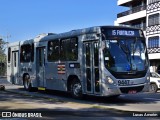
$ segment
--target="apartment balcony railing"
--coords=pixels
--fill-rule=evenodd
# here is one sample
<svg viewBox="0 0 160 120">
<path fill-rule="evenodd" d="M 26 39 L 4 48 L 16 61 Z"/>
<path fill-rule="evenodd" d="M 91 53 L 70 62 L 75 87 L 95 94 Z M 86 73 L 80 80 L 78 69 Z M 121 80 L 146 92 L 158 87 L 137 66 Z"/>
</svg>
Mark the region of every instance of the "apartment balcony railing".
<svg viewBox="0 0 160 120">
<path fill-rule="evenodd" d="M 148 54 L 156 53 L 160 53 L 160 48 L 158 47 L 159 48 L 155 47 L 157 48 L 148 48 L 147 50 Z"/>
<path fill-rule="evenodd" d="M 120 26 L 123 26 L 136 28 L 142 29 L 144 32 L 146 29 L 146 23 L 142 23 L 144 24 L 131 25 L 120 24 Z"/>
<path fill-rule="evenodd" d="M 141 6 L 135 7 L 134 7 L 130 10 L 117 14 L 117 18 L 118 18 L 132 14 L 143 10 L 146 10 L 146 5 Z"/>
<path fill-rule="evenodd" d="M 141 29 L 145 31 L 146 29 L 146 23 L 142 24 L 140 24 L 132 26 L 131 27 L 137 28 Z"/>
<path fill-rule="evenodd" d="M 146 35 L 159 34 L 160 34 L 160 24 L 155 25 L 146 27 Z"/>
</svg>

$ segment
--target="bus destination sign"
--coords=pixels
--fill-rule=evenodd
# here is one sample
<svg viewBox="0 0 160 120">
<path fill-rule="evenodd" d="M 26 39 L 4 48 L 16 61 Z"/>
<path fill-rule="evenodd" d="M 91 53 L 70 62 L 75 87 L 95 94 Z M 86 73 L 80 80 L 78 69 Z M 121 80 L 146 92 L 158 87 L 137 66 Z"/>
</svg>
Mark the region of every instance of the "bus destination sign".
<svg viewBox="0 0 160 120">
<path fill-rule="evenodd" d="M 111 36 L 120 37 L 143 37 L 143 34 L 141 30 L 133 29 L 105 29 L 101 31 L 108 37 L 113 37 Z"/>
<path fill-rule="evenodd" d="M 112 35 L 115 36 L 135 36 L 135 31 L 129 30 L 112 30 Z"/>
</svg>

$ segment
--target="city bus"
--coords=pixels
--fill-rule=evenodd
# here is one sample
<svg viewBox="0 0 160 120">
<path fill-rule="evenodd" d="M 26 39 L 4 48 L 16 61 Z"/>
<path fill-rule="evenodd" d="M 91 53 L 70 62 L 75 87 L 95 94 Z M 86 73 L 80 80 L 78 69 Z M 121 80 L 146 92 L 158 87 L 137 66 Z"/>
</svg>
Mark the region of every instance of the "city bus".
<svg viewBox="0 0 160 120">
<path fill-rule="evenodd" d="M 72 94 L 73 98 L 81 98 L 84 94 L 88 95 L 99 96 L 111 96 L 116 97 L 122 94 L 134 94 L 140 92 L 145 92 L 149 91 L 150 75 L 149 67 L 149 63 L 145 38 L 142 30 L 133 28 L 116 26 L 96 26 L 98 27 L 93 27 L 82 29 L 73 30 L 68 32 L 57 34 L 44 34 L 40 35 L 33 39 L 8 44 L 7 73 L 7 80 L 13 84 L 24 85 L 25 90 L 31 91 L 36 88 L 39 90 L 53 90 L 66 91 Z"/>
</svg>

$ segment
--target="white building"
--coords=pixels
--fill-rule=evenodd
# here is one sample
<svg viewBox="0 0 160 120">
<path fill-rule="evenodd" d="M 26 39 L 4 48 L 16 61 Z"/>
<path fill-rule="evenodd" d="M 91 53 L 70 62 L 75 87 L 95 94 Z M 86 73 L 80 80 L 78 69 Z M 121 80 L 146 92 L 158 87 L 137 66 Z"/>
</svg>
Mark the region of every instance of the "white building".
<svg viewBox="0 0 160 120">
<path fill-rule="evenodd" d="M 152 65 L 153 71 L 156 71 L 160 73 L 160 0 L 118 0 L 117 2 L 118 6 L 121 6 L 128 7 L 129 10 L 117 14 L 117 20 L 115 21 L 115 25 L 131 26 L 134 27 L 140 28 L 144 30 L 144 34 L 146 35 L 146 42 L 148 49 L 148 51 L 150 62 L 151 67 Z"/>
</svg>

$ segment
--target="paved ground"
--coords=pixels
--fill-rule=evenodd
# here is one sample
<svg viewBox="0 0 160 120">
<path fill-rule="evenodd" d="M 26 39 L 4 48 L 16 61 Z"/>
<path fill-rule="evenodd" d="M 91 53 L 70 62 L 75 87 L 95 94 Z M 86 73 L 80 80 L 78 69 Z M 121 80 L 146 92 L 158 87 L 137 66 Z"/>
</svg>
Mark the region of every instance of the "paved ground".
<svg viewBox="0 0 160 120">
<path fill-rule="evenodd" d="M 23 87 L 9 84 L 4 77 L 0 79 L 0 84 L 1 84 L 5 85 L 6 89 L 6 91 L 0 91 L 0 102 L 1 102 L 0 106 L 0 110 L 23 111 L 23 110 L 28 111 L 39 111 L 43 113 L 43 114 L 47 116 L 42 118 L 45 119 L 55 118 L 58 119 L 64 119 L 67 115 L 67 118 L 72 119 L 76 119 L 78 120 L 87 117 L 87 120 L 90 119 L 94 119 L 99 118 L 103 120 L 104 118 L 105 120 L 108 115 L 110 119 L 117 120 L 121 119 L 119 117 L 117 118 L 116 116 L 125 116 L 125 119 L 134 119 L 138 117 L 133 117 L 131 116 L 141 115 L 145 115 L 145 113 L 154 114 L 158 114 L 156 115 L 160 116 L 160 93 L 153 94 L 149 93 L 142 94 L 128 95 L 123 95 L 117 99 L 113 99 L 94 97 L 88 96 L 83 100 L 77 100 L 70 98 L 70 95 L 63 92 L 52 91 L 48 92 L 28 92 L 23 89 Z M 142 119 L 158 119 L 160 118 L 150 117 L 139 117 Z M 47 111 L 47 114 L 42 112 Z M 51 117 L 46 117 L 48 116 L 53 116 Z"/>
</svg>

